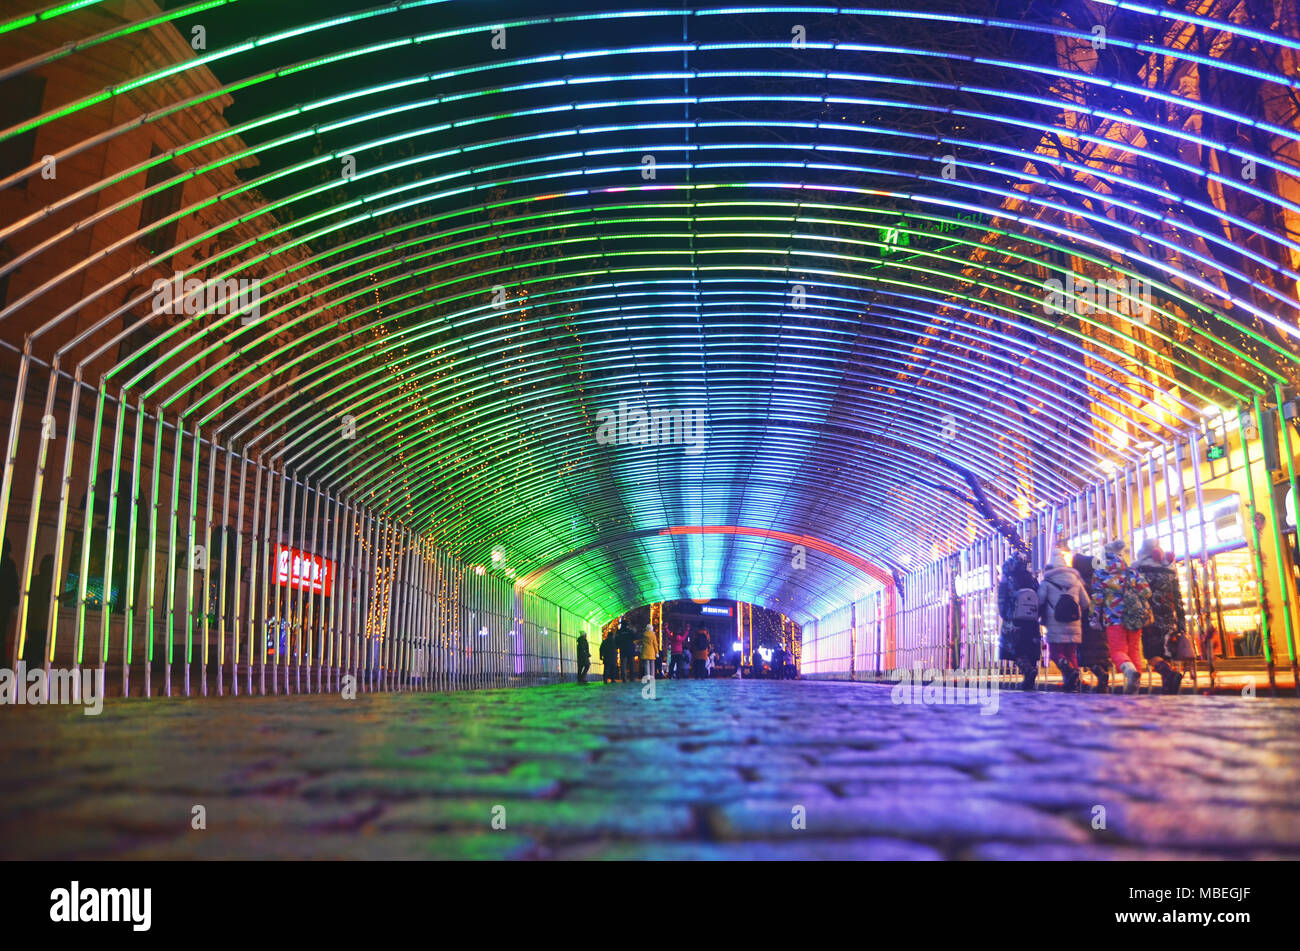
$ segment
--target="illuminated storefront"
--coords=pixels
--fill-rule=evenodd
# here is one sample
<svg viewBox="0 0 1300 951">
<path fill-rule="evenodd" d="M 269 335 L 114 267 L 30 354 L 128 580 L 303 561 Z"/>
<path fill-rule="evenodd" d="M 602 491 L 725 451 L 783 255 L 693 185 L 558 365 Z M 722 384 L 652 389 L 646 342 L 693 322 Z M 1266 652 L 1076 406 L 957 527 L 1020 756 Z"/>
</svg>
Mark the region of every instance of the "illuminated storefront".
<svg viewBox="0 0 1300 951">
<path fill-rule="evenodd" d="M 1187 614 L 1191 618 L 1206 617 L 1208 626 L 1206 632 L 1213 641 L 1216 657 L 1255 657 L 1263 654 L 1259 589 L 1246 533 L 1246 515 L 1242 498 L 1236 493 L 1228 493 L 1217 499 L 1207 500 L 1202 508 L 1137 529 L 1134 534 L 1134 552 L 1149 538 L 1154 538 L 1164 552 L 1172 551 Z"/>
<path fill-rule="evenodd" d="M 268 662 L 278 657 L 281 662 L 297 661 L 309 651 L 304 639 L 327 613 L 329 600 L 333 592 L 336 566 L 332 560 L 283 544 L 277 546 L 275 586 L 277 590 L 272 593 L 273 604 L 283 607 L 278 615 L 267 618 L 265 635 L 265 651 Z M 371 644 L 372 662 L 377 665 L 378 645 L 377 641 Z"/>
</svg>

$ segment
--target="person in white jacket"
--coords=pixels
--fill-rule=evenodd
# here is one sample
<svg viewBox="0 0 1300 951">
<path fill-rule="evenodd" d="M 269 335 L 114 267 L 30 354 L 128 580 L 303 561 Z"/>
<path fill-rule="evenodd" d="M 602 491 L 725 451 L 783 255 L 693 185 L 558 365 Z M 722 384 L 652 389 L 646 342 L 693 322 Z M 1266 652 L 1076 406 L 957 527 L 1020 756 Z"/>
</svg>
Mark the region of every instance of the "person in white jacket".
<svg viewBox="0 0 1300 951">
<path fill-rule="evenodd" d="M 1056 551 L 1044 571 L 1039 589 L 1040 617 L 1045 626 L 1050 658 L 1059 668 L 1063 677 L 1063 689 L 1067 692 L 1078 692 L 1081 682 L 1078 655 L 1079 646 L 1082 641 L 1082 620 L 1092 609 L 1089 594 L 1078 572 L 1072 567 L 1068 554 L 1063 551 Z"/>
</svg>

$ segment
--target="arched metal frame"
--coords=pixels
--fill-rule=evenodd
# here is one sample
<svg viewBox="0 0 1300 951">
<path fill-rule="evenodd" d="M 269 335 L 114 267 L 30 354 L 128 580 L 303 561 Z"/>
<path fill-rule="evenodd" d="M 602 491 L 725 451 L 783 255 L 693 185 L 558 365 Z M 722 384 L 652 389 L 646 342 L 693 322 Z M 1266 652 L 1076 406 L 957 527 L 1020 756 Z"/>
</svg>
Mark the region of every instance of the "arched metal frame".
<svg viewBox="0 0 1300 951">
<path fill-rule="evenodd" d="M 0 130 L 0 140 L 77 122 L 80 113 L 200 68 L 221 68 L 225 83 L 74 142 L 52 157 L 61 162 L 229 94 L 262 96 L 257 116 L 171 147 L 0 226 L 0 239 L 20 249 L 0 275 L 37 263 L 52 276 L 0 308 L 0 328 L 54 299 L 62 308 L 39 326 L 25 325 L 0 494 L 0 523 L 15 531 L 14 492 L 25 504 L 15 660 L 32 612 L 73 623 L 77 665 L 89 638 L 99 666 L 119 656 L 127 688 L 139 623 L 144 625 L 147 690 L 156 636 L 165 647 L 166 688 L 183 634 L 185 673 L 250 678 L 261 626 L 300 617 L 303 643 L 260 657 L 261 689 L 336 681 L 348 669 L 368 685 L 456 668 L 419 653 L 477 634 L 478 614 L 494 614 L 491 637 L 537 637 L 521 650 L 493 643 L 487 681 L 564 669 L 565 635 L 636 604 L 682 597 L 730 597 L 774 606 L 806 623 L 867 602 L 881 657 L 896 587 L 912 605 L 927 564 L 984 545 L 990 516 L 956 500 L 974 477 L 1009 522 L 1042 508 L 1095 500 L 1117 470 L 1136 483 L 1158 454 L 1197 451 L 1207 412 L 1276 413 L 1298 372 L 1296 238 L 1296 129 L 1184 94 L 1086 71 L 897 41 L 895 24 L 957 24 L 1084 49 L 1096 35 L 1050 16 L 1015 19 L 809 4 L 560 13 L 481 23 L 466 4 L 421 0 L 304 21 L 276 34 L 245 36 Z M 121 360 L 118 347 L 160 314 L 133 319 L 157 288 L 120 295 L 158 272 L 151 260 L 86 283 L 101 261 L 126 260 L 139 238 L 239 200 L 252 208 L 182 239 L 159 257 L 191 256 L 182 278 L 258 281 L 263 309 L 254 321 L 200 306 Z M 161 194 L 252 160 L 261 165 L 241 186 L 183 200 L 177 211 L 74 260 L 70 239 Z M 1294 94 L 1295 75 L 1109 30 L 1106 45 Z M 217 0 L 86 36 L 0 69 L 3 79 L 211 11 L 253 3 Z M 331 553 L 348 594 L 329 603 L 269 583 L 279 549 Z M 1129 19 L 1244 38 L 1294 56 L 1300 38 L 1165 7 L 1124 2 Z M 601 426 L 628 409 L 668 414 L 679 426 L 669 444 L 601 440 Z M 31 603 L 38 536 L 52 529 L 57 570 L 80 579 L 75 597 Z M 417 74 L 385 74 L 385 57 L 417 46 L 450 62 L 471 45 L 470 63 Z M 99 618 L 87 592 L 97 491 L 108 495 Z M 1223 141 L 1161 118 L 1171 108 L 1235 123 L 1252 141 Z M 1125 172 L 1123 163 L 1208 180 L 1218 204 Z M 240 66 L 309 36 L 330 52 L 258 72 Z M 128 585 L 120 645 L 109 644 L 113 566 L 124 557 Z M 328 93 L 295 105 L 274 98 L 278 84 L 310 73 Z M 850 556 L 794 564 L 791 538 L 819 539 Z M 184 563 L 219 540 L 240 578 Z M 3 36 L 76 14 L 68 5 L 0 25 Z M 940 62 L 952 78 L 920 81 L 888 66 Z M 708 424 L 700 452 L 681 438 L 684 413 Z M 36 242 L 24 237 L 57 213 L 80 217 Z M 191 166 L 146 188 L 144 174 L 170 160 Z M 72 485 L 87 487 L 79 544 L 65 542 L 77 527 Z M 366 24 L 386 36 L 354 46 L 348 28 Z M 1223 169 L 1235 162 L 1271 177 L 1272 187 Z M 907 122 L 922 112 L 944 124 L 928 135 Z M 1090 297 L 1100 280 L 1122 284 L 1104 304 Z M 593 47 L 579 31 L 596 25 L 614 41 Z M 1142 508 L 1106 522 L 1136 532 Z M 858 42 L 864 23 L 891 43 Z M 0 188 L 38 177 L 36 161 Z M 1081 150 L 1046 152 L 1049 137 Z M 1268 213 L 1232 213 L 1246 199 Z M 1291 603 L 1284 619 L 1294 665 Z M 350 158 L 353 174 L 327 177 Z"/>
</svg>

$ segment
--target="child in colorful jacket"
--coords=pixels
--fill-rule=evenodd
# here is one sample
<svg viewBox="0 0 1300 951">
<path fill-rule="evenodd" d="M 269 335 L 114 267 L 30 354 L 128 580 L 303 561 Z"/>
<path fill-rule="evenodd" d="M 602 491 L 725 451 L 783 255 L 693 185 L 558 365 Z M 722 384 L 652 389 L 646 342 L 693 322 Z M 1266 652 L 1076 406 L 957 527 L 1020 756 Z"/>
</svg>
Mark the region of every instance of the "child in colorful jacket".
<svg viewBox="0 0 1300 951">
<path fill-rule="evenodd" d="M 1140 676 L 1136 661 L 1140 656 L 1142 630 L 1150 616 L 1151 589 L 1144 577 L 1126 563 L 1127 545 L 1121 540 L 1115 540 L 1105 546 L 1104 556 L 1095 562 L 1091 596 L 1105 629 L 1112 661 L 1126 677 L 1125 693 L 1137 693 Z"/>
</svg>

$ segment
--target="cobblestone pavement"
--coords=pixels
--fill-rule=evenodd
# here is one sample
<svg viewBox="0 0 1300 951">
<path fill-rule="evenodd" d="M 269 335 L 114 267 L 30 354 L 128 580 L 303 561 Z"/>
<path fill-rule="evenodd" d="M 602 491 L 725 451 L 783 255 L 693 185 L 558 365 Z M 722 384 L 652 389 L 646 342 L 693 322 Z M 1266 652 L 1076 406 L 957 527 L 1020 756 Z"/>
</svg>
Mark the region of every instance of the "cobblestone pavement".
<svg viewBox="0 0 1300 951">
<path fill-rule="evenodd" d="M 981 716 L 979 706 L 894 705 L 889 687 L 835 682 L 658 681 L 656 700 L 643 699 L 640 684 L 560 685 L 463 693 L 189 700 L 109 701 L 100 717 L 86 717 L 75 706 L 1 709 L 0 847 L 5 858 L 624 858 L 693 859 L 877 858 L 882 859 L 1297 858 L 1300 849 L 1300 702 L 1265 698 L 1124 696 L 1000 693 L 997 715 Z M 206 830 L 191 828 L 195 805 L 206 810 Z"/>
</svg>

